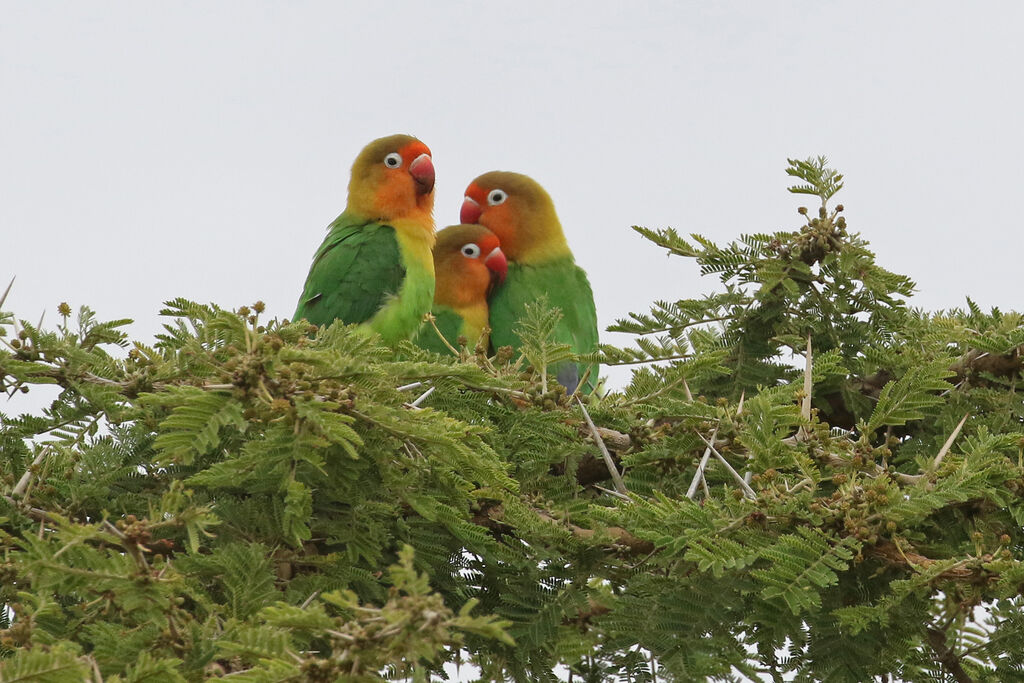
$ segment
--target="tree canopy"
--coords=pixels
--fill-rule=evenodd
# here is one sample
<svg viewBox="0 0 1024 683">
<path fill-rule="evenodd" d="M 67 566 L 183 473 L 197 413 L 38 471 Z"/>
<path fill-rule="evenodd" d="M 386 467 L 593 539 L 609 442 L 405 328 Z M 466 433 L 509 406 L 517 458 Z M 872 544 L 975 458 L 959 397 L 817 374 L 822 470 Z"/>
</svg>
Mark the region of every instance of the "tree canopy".
<svg viewBox="0 0 1024 683">
<path fill-rule="evenodd" d="M 0 388 L 10 395 L 52 383 L 61 393 L 41 414 L 0 415 L 0 605 L 0 681 L 171 681 L 428 680 L 456 660 L 483 680 L 554 681 L 560 669 L 577 680 L 907 680 L 998 681 L 1024 678 L 1022 523 L 1024 519 L 1024 405 L 1019 388 L 1024 327 L 1020 314 L 967 308 L 931 313 L 908 307 L 914 283 L 880 265 L 834 201 L 843 179 L 821 158 L 790 162 L 791 192 L 812 199 L 796 229 L 742 235 L 726 246 L 668 229 L 634 228 L 641 236 L 718 280 L 713 292 L 690 300 L 660 301 L 611 328 L 636 335 L 630 348 L 603 347 L 590 361 L 638 368 L 623 391 L 571 396 L 540 370 L 570 354 L 549 338 L 559 312 L 538 304 L 522 322 L 523 356 L 464 347 L 442 357 L 404 343 L 392 348 L 338 323 L 311 335 L 307 323 L 265 319 L 262 303 L 232 309 L 182 300 L 167 302 L 165 331 L 151 344 L 126 339 L 123 320 L 101 321 L 87 308 L 59 307 L 60 323 L 48 330 L 0 312 Z"/>
</svg>

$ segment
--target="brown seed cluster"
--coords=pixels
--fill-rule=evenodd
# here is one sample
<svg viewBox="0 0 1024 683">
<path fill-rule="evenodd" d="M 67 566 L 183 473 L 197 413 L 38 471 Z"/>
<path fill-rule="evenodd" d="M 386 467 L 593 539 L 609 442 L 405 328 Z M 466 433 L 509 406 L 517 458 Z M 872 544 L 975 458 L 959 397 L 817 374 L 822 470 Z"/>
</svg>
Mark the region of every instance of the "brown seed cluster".
<svg viewBox="0 0 1024 683">
<path fill-rule="evenodd" d="M 565 388 L 556 382 L 546 393 L 539 384 L 532 385 L 526 392 L 532 404 L 546 410 L 554 410 L 557 408 L 565 408 L 569 406 L 570 402 L 570 397 L 567 393 Z"/>
</svg>

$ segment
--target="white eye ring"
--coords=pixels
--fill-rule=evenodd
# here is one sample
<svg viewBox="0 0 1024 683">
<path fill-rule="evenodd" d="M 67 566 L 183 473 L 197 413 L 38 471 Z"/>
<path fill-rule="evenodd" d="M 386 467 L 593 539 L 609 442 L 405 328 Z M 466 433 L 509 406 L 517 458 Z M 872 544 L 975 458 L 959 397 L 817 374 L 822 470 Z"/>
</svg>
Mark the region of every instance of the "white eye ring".
<svg viewBox="0 0 1024 683">
<path fill-rule="evenodd" d="M 402 167 L 403 160 L 400 154 L 396 152 L 394 152 L 387 155 L 384 160 L 384 164 L 389 168 L 396 169 Z"/>
<path fill-rule="evenodd" d="M 481 250 L 479 246 L 474 243 L 468 243 L 463 245 L 461 249 L 461 253 L 465 256 L 471 258 L 478 258 L 481 254 Z"/>
<path fill-rule="evenodd" d="M 505 202 L 508 197 L 507 193 L 500 189 L 494 189 L 489 192 L 487 196 L 487 201 L 490 206 L 496 206 Z"/>
</svg>

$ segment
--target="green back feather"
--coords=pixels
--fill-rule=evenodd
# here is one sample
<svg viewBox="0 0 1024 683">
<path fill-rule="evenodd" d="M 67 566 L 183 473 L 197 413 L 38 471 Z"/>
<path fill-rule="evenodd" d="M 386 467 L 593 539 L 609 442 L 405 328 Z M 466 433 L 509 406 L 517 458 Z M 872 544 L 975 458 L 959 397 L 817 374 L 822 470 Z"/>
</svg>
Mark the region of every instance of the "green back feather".
<svg viewBox="0 0 1024 683">
<path fill-rule="evenodd" d="M 506 282 L 496 290 L 489 303 L 490 307 L 491 344 L 495 348 L 508 345 L 518 349 L 521 341 L 515 331 L 516 323 L 528 304 L 533 304 L 541 297 L 546 297 L 549 305 L 560 309 L 562 316 L 555 333 L 555 341 L 567 344 L 578 354 L 596 352 L 598 345 L 597 319 L 592 290 L 585 272 L 576 264 L 570 255 L 538 265 L 509 264 Z M 555 367 L 560 382 L 571 390 L 589 368 L 590 373 L 583 391 L 592 392 L 598 383 L 598 365 L 579 364 L 574 367 Z"/>
</svg>

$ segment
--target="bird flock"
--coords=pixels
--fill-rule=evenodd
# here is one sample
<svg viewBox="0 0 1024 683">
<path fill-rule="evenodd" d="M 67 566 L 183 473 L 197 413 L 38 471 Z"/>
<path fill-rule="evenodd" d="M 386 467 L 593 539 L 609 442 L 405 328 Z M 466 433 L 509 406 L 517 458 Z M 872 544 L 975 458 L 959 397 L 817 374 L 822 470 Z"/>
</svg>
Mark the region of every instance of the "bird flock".
<svg viewBox="0 0 1024 683">
<path fill-rule="evenodd" d="M 413 136 L 397 134 L 371 141 L 358 155 L 352 167 L 346 209 L 329 226 L 327 235 L 315 254 L 294 317 L 322 327 L 339 320 L 380 336 L 389 345 L 409 338 L 425 349 L 448 354 L 462 343 L 477 344 L 490 352 L 503 346 L 520 347 L 519 321 L 529 305 L 542 301 L 562 314 L 552 336 L 555 342 L 568 345 L 575 355 L 597 351 L 598 333 L 593 294 L 585 272 L 576 264 L 550 196 L 538 182 L 520 173 L 493 171 L 480 175 L 467 185 L 458 223 L 436 232 L 433 214 L 435 174 L 430 148 Z M 568 391 L 593 392 L 598 380 L 596 365 L 565 361 L 548 369 Z M 427 312 L 434 314 L 434 324 L 423 324 Z"/>
</svg>

